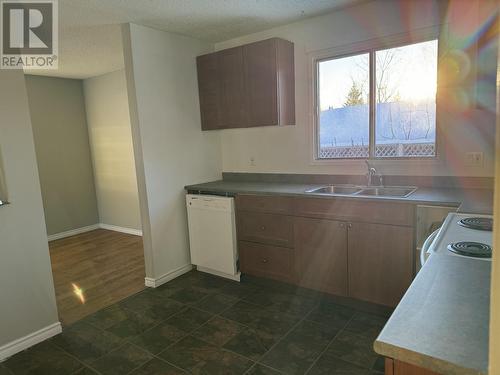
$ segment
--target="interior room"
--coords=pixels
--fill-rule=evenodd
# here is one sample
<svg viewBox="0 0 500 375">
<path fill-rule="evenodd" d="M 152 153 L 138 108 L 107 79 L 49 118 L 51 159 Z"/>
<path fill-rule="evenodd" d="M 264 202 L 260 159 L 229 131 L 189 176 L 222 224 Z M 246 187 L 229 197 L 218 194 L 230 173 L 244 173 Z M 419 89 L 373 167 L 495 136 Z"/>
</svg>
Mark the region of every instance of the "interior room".
<svg viewBox="0 0 500 375">
<path fill-rule="evenodd" d="M 31 120 L 40 184 L 59 318 L 63 325 L 69 325 L 103 308 L 111 305 L 144 289 L 144 256 L 139 205 L 125 75 L 123 69 L 83 79 L 56 76 L 37 75 L 35 70 L 24 76 Z"/>
<path fill-rule="evenodd" d="M 37 1 L 1 1 L 0 125 L 0 375 L 129 375 L 218 374 L 500 375 L 500 258 L 499 253 L 500 131 L 499 3 L 494 0 L 179 0 L 45 0 Z"/>
</svg>

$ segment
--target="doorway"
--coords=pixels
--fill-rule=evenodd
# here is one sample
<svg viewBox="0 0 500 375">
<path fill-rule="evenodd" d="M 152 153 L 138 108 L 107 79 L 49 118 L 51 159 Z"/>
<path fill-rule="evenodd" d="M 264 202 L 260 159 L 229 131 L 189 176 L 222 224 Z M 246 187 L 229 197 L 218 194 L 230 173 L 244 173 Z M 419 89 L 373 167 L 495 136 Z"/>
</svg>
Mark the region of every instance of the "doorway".
<svg viewBox="0 0 500 375">
<path fill-rule="evenodd" d="M 55 289 L 60 321 L 65 325 L 69 325 L 92 313 L 117 302 L 144 289 L 144 258 L 141 223 L 125 75 L 123 69 L 95 77 L 80 79 L 25 75 L 44 208 Z"/>
</svg>

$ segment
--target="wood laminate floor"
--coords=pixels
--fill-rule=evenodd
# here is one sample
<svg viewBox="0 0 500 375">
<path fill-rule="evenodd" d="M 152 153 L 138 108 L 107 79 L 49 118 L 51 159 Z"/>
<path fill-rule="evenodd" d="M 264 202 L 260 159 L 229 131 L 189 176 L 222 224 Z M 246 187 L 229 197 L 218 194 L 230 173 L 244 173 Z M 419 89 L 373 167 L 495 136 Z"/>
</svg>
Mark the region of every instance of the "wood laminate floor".
<svg viewBox="0 0 500 375">
<path fill-rule="evenodd" d="M 50 242 L 49 245 L 59 317 L 63 325 L 68 325 L 88 315 L 113 304 L 144 289 L 144 281 L 145 273 L 142 237 L 101 229 Z M 81 288 L 85 300 L 84 304 L 75 292 L 73 284 Z"/>
</svg>

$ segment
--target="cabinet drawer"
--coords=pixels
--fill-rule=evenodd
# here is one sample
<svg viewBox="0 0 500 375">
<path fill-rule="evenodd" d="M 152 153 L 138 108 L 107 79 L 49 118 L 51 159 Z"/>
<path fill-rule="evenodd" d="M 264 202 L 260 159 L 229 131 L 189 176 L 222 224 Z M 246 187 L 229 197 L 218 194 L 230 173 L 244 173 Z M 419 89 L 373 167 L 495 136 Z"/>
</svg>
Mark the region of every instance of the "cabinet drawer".
<svg viewBox="0 0 500 375">
<path fill-rule="evenodd" d="M 389 224 L 405 226 L 412 226 L 414 222 L 414 209 L 413 205 L 405 203 L 385 201 L 381 202 L 376 202 L 368 200 L 325 198 L 297 198 L 295 202 L 294 210 L 296 215 L 301 216 L 335 219 L 345 221 L 371 222 L 372 223 Z"/>
<path fill-rule="evenodd" d="M 243 240 L 287 247 L 293 247 L 293 222 L 292 217 L 288 216 L 264 213 L 244 212 L 238 212 L 238 239 Z"/>
<path fill-rule="evenodd" d="M 294 273 L 294 253 L 292 249 L 274 246 L 259 244 L 243 241 L 238 242 L 240 264 L 241 272 L 257 276 L 267 277 L 283 281 L 292 282 L 295 280 Z"/>
<path fill-rule="evenodd" d="M 237 195 L 236 200 L 236 206 L 238 210 L 242 210 L 256 212 L 262 212 L 284 214 L 291 214 L 293 211 L 293 199 L 289 197 L 277 196 L 248 195 Z"/>
</svg>

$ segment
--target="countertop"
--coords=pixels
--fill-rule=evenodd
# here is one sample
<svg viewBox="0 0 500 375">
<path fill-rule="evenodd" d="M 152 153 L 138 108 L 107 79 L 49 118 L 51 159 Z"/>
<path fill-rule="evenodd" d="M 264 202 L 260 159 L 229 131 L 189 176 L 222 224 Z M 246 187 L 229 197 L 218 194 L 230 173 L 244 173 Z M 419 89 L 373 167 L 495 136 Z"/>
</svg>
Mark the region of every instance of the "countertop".
<svg viewBox="0 0 500 375">
<path fill-rule="evenodd" d="M 185 186 L 185 190 L 191 191 L 220 194 L 225 195 L 234 195 L 239 193 L 256 194 L 270 194 L 329 198 L 332 197 L 340 197 L 348 199 L 359 199 L 401 201 L 418 204 L 441 205 L 457 206 L 459 212 L 468 213 L 474 213 L 491 214 L 493 205 L 493 191 L 484 189 L 431 188 L 427 187 L 419 188 L 409 196 L 404 198 L 358 196 L 305 193 L 305 191 L 311 189 L 327 185 L 328 184 L 301 184 L 266 182 L 246 182 L 218 180 L 216 181 Z"/>
<path fill-rule="evenodd" d="M 406 362 L 444 374 L 487 374 L 488 367 L 490 274 L 491 265 L 489 261 L 470 259 L 449 255 L 445 253 L 433 253 L 416 277 L 382 331 L 374 343 L 375 351 L 381 355 Z"/>
</svg>

